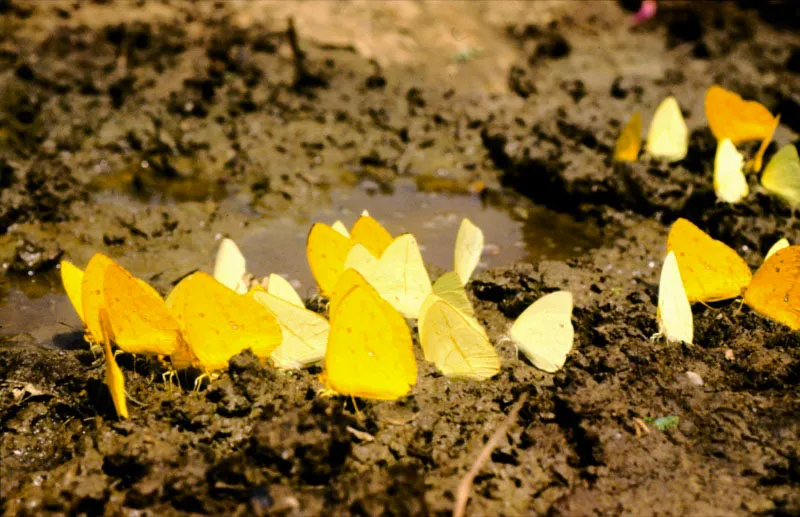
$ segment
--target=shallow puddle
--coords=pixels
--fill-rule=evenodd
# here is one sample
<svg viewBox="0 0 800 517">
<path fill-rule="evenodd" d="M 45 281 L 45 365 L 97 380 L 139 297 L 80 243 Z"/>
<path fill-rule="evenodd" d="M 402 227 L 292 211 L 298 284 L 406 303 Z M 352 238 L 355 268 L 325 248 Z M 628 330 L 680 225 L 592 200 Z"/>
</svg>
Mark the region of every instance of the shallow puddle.
<svg viewBox="0 0 800 517">
<path fill-rule="evenodd" d="M 421 192 L 411 185 L 397 187 L 390 195 L 361 188 L 332 191 L 328 202 L 308 219 L 281 217 L 255 222 L 234 238 L 247 259 L 249 272 L 259 277 L 276 272 L 288 278 L 305 298 L 315 294 L 316 289 L 305 258 L 305 241 L 311 223 L 317 221 L 330 223 L 340 219 L 349 227 L 365 209 L 394 235 L 406 232 L 414 233 L 420 244 L 426 262 L 442 271 L 451 269 L 456 235 L 461 219 L 467 217 L 484 230 L 486 245 L 478 270 L 505 265 L 518 261 L 537 261 L 545 258 L 559 260 L 577 256 L 603 243 L 602 230 L 590 222 L 578 222 L 571 217 L 532 204 L 525 198 L 507 197 L 487 201 L 476 195 L 471 196 Z M 67 345 L 64 335 L 80 327 L 80 323 L 61 287 L 59 276 L 57 271 L 28 278 L 5 278 L 0 288 L 0 337 L 28 333 L 39 343 L 54 343 L 61 346 Z M 198 257 L 198 267 L 208 271 L 214 258 Z"/>
</svg>

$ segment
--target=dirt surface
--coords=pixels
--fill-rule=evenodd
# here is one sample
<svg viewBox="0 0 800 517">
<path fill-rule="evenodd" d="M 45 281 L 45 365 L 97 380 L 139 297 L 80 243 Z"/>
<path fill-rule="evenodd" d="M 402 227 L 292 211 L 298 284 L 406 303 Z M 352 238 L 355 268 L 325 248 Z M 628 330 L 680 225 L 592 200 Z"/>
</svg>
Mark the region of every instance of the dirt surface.
<svg viewBox="0 0 800 517">
<path fill-rule="evenodd" d="M 410 396 L 394 403 L 319 397 L 318 368 L 286 373 L 262 365 L 248 352 L 234 358 L 227 373 L 201 392 L 165 388 L 157 363 L 120 354 L 133 418 L 118 422 L 98 364 L 75 325 L 61 326 L 45 344 L 24 332 L 0 337 L 0 508 L 7 515 L 72 514 L 391 515 L 450 514 L 457 485 L 520 393 L 530 394 L 519 418 L 476 480 L 467 512 L 472 515 L 796 515 L 800 513 L 798 430 L 799 335 L 734 303 L 694 307 L 695 345 L 677 346 L 654 340 L 658 274 L 669 224 L 680 215 L 736 248 L 754 269 L 777 237 L 800 243 L 800 222 L 788 207 L 758 188 L 738 206 L 716 203 L 711 180 L 715 141 L 705 125 L 702 103 L 705 89 L 715 82 L 761 102 L 783 118 L 769 153 L 798 138 L 800 127 L 800 42 L 796 4 L 682 2 L 663 5 L 653 20 L 632 29 L 628 2 L 325 3 L 35 2 L 1 0 L 3 30 L 0 39 L 0 260 L 5 268 L 0 311 L 14 312 L 12 292 L 34 284 L 43 292 L 58 290 L 54 267 L 63 256 L 83 266 L 94 251 L 107 252 L 164 293 L 187 272 L 206 267 L 220 233 L 236 237 L 281 215 L 305 222 L 341 188 L 389 194 L 404 180 L 422 191 L 475 197 L 507 207 L 524 220 L 531 201 L 603 230 L 603 245 L 565 259 L 523 262 L 481 271 L 469 286 L 470 295 L 504 363 L 500 375 L 484 383 L 444 379 L 418 353 L 420 377 Z M 533 300 L 556 289 L 574 293 L 575 347 L 562 371 L 546 375 L 518 357 L 505 336 L 512 320 Z M 692 135 L 688 158 L 672 165 L 647 161 L 614 166 L 610 156 L 620 127 L 634 110 L 641 111 L 646 126 L 657 103 L 670 93 L 679 99 Z M 660 430 L 650 419 L 678 416 L 678 424 Z M 505 228 L 483 227 L 488 239 Z"/>
</svg>

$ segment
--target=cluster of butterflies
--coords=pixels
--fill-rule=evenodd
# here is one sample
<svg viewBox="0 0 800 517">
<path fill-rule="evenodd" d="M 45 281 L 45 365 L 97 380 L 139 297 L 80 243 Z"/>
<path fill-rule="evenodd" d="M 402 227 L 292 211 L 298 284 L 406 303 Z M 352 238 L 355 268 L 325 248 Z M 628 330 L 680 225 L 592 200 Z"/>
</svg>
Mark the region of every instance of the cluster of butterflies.
<svg viewBox="0 0 800 517">
<path fill-rule="evenodd" d="M 738 203 L 750 193 L 745 170 L 756 174 L 761 171 L 763 158 L 780 120 L 780 115 L 773 116 L 766 107 L 756 101 L 745 101 L 737 94 L 714 85 L 707 90 L 705 98 L 705 113 L 710 128 L 718 143 L 715 157 L 713 183 L 717 197 L 721 202 Z M 689 134 L 678 103 L 674 97 L 667 97 L 658 107 L 654 115 L 648 132 L 645 150 L 650 156 L 670 161 L 678 161 L 687 157 Z M 788 144 L 775 153 L 760 176 L 761 185 L 768 191 L 779 196 L 793 206 L 800 206 L 800 160 L 796 146 Z M 623 129 L 616 143 L 614 154 L 615 161 L 637 161 L 642 145 L 642 122 L 639 113 L 634 113 Z M 736 145 L 749 141 L 761 141 L 761 145 L 750 161 L 746 163 L 743 155 L 737 150 Z"/>
<path fill-rule="evenodd" d="M 793 330 L 800 330 L 800 246 L 793 246 L 784 238 L 775 243 L 768 252 L 764 262 L 754 275 L 743 259 L 731 248 L 722 242 L 714 239 L 686 219 L 678 219 L 670 229 L 667 242 L 667 255 L 661 271 L 658 299 L 657 319 L 660 333 L 669 341 L 693 343 L 693 324 L 691 304 L 721 301 L 743 296 L 743 302 L 757 312 L 788 326 Z"/>
<path fill-rule="evenodd" d="M 500 357 L 474 312 L 465 288 L 480 260 L 484 244 L 483 231 L 465 218 L 458 231 L 452 270 L 431 282 L 414 235 L 393 236 L 365 211 L 349 231 L 342 223 L 315 223 L 309 232 L 306 249 L 309 265 L 322 296 L 329 300 L 327 317 L 308 309 L 290 282 L 275 273 L 258 282 L 247 272 L 245 259 L 233 241 L 224 238 L 217 253 L 213 276 L 199 271 L 180 280 L 164 300 L 157 291 L 104 254 L 94 254 L 84 271 L 67 261 L 61 263 L 62 282 L 68 296 L 85 327 L 85 338 L 94 347 L 103 347 L 106 363 L 106 380 L 119 417 L 128 418 L 123 375 L 115 360 L 112 344 L 121 352 L 160 358 L 167 366 L 166 381 L 180 369 L 193 368 L 201 372 L 195 384 L 227 367 L 230 358 L 246 349 L 280 369 L 300 369 L 322 361 L 325 393 L 393 401 L 406 395 L 417 382 L 417 368 L 409 320 L 415 320 L 424 359 L 433 363 L 445 377 L 483 381 L 500 372 Z M 560 291 L 545 295 L 527 308 L 511 326 L 509 337 L 535 366 L 551 373 L 562 367 L 573 345 L 572 293 Z"/>
</svg>

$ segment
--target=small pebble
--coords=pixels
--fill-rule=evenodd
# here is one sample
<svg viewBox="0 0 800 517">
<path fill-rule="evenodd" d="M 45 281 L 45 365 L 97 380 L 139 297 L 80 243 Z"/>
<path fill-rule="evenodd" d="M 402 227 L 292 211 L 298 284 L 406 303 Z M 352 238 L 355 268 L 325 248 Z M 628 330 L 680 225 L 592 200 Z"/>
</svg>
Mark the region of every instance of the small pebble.
<svg viewBox="0 0 800 517">
<path fill-rule="evenodd" d="M 704 382 L 701 376 L 696 373 L 692 371 L 688 371 L 687 370 L 686 375 L 691 384 L 698 386 L 703 386 Z"/>
</svg>

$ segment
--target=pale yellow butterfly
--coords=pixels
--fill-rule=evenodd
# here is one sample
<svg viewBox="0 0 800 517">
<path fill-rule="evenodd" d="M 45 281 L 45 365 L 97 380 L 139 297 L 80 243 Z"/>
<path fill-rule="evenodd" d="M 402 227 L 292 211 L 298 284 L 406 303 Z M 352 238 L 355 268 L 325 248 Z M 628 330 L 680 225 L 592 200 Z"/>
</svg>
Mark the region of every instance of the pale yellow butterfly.
<svg viewBox="0 0 800 517">
<path fill-rule="evenodd" d="M 547 372 L 554 372 L 560 369 L 565 364 L 567 356 L 573 347 L 574 331 L 571 320 L 573 301 L 572 294 L 567 291 L 558 291 L 544 296 L 529 306 L 517 319 L 511 328 L 510 335 L 513 341 L 530 361 L 538 368 Z"/>
<path fill-rule="evenodd" d="M 246 261 L 243 255 L 233 240 L 224 237 L 220 243 L 216 256 L 213 273 L 213 276 L 216 280 L 239 294 L 243 294 L 247 292 L 247 286 L 244 279 L 246 272 Z"/>
<path fill-rule="evenodd" d="M 663 100 L 656 110 L 650 125 L 645 148 L 651 156 L 664 159 L 671 162 L 684 159 L 688 151 L 688 129 L 683 118 L 680 107 L 676 99 L 671 96 Z"/>
<path fill-rule="evenodd" d="M 659 328 L 659 333 L 666 337 L 669 342 L 680 342 L 693 343 L 693 323 L 691 307 L 682 281 L 677 261 L 674 252 L 670 251 L 663 264 L 660 278 L 657 314 L 657 320 Z"/>
<path fill-rule="evenodd" d="M 769 191 L 781 197 L 791 205 L 796 206 L 800 205 L 800 158 L 797 150 L 794 145 L 788 144 L 780 149 L 771 159 L 764 170 L 761 179 L 761 184 Z"/>
<path fill-rule="evenodd" d="M 484 329 L 478 321 L 462 312 L 445 300 L 431 292 L 426 299 L 420 312 L 420 318 L 418 322 L 420 343 L 423 350 L 425 359 L 435 364 L 442 374 L 448 377 L 475 380 L 485 380 L 497 374 L 500 369 L 500 360 Z"/>
<path fill-rule="evenodd" d="M 748 195 L 749 189 L 746 178 L 743 171 L 744 165 L 744 157 L 738 151 L 730 139 L 725 138 L 718 145 L 715 158 L 714 167 L 714 187 L 718 199 L 724 202 L 731 203 L 736 203 Z"/>
<path fill-rule="evenodd" d="M 464 218 L 461 223 L 456 239 L 454 255 L 454 270 L 458 275 L 462 284 L 466 285 L 469 281 L 472 274 L 479 263 L 484 245 L 484 236 L 482 230 L 471 222 L 468 218 Z"/>
</svg>

